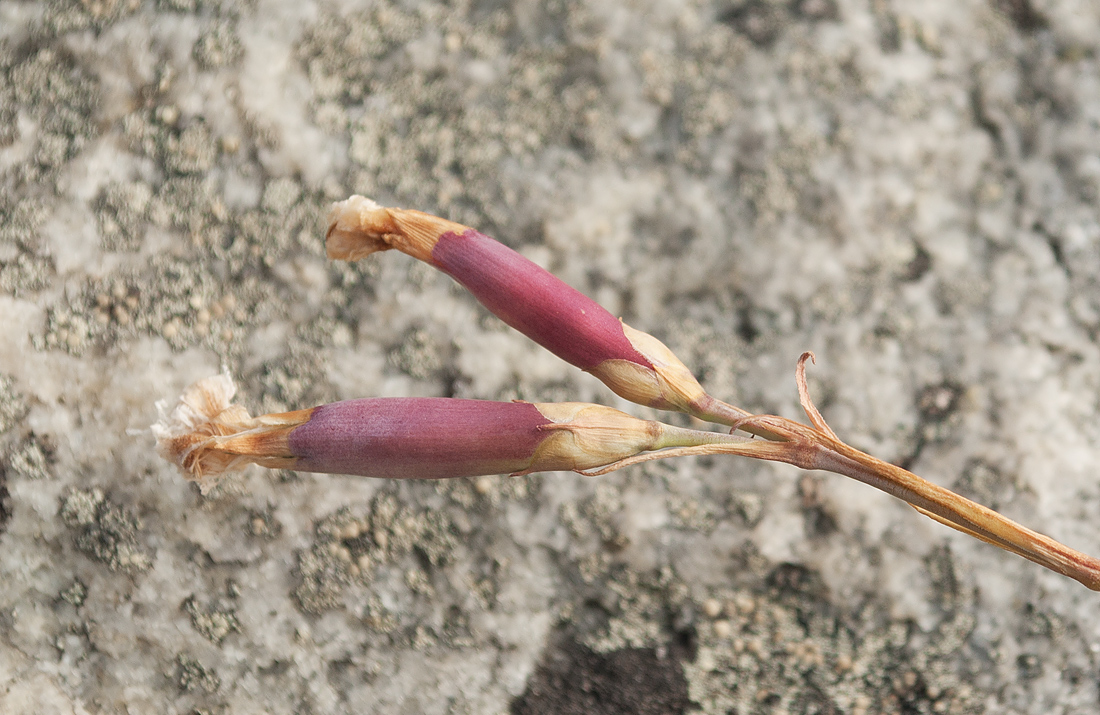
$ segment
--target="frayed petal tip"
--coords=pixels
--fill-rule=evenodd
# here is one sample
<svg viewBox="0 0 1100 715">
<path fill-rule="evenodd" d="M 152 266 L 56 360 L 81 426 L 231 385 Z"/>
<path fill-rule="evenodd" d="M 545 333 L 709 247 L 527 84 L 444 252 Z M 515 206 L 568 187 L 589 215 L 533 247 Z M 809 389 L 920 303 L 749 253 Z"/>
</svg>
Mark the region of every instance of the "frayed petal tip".
<svg viewBox="0 0 1100 715">
<path fill-rule="evenodd" d="M 197 482 L 203 494 L 209 493 L 224 474 L 242 470 L 249 461 L 236 454 L 227 453 L 219 448 L 219 438 L 239 433 L 252 427 L 255 422 L 245 409 L 231 402 L 237 389 L 228 373 L 202 379 L 187 387 L 170 413 L 164 401 L 156 403 L 161 417 L 151 428 L 160 455 L 177 466 L 187 479 Z"/>
</svg>

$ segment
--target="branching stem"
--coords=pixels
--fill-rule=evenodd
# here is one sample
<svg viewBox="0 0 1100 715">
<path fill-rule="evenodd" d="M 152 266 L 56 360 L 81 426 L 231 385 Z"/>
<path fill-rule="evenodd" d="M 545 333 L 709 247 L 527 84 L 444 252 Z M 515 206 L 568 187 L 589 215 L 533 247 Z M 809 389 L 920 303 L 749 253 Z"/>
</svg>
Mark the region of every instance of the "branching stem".
<svg viewBox="0 0 1100 715">
<path fill-rule="evenodd" d="M 596 476 L 642 462 L 686 455 L 731 454 L 791 464 L 802 469 L 827 471 L 850 477 L 905 501 L 922 514 L 964 533 L 1028 559 L 1047 568 L 1076 580 L 1093 590 L 1100 590 L 1100 561 L 1029 529 L 994 511 L 899 467 L 871 456 L 842 442 L 827 424 L 810 397 L 805 375 L 805 364 L 814 354 L 807 352 L 800 357 L 796 372 L 800 402 L 813 426 L 804 425 L 785 418 L 769 415 L 746 415 L 730 421 L 731 431 L 739 428 L 776 441 L 751 440 L 730 436 L 718 443 L 670 449 L 640 454 L 582 474 Z"/>
</svg>

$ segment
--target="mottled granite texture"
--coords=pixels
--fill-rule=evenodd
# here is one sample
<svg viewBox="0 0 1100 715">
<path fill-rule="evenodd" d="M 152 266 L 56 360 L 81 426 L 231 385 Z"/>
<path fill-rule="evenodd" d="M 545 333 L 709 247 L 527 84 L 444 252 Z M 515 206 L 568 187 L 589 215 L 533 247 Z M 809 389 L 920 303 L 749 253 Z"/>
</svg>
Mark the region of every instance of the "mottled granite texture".
<svg viewBox="0 0 1100 715">
<path fill-rule="evenodd" d="M 289 410 L 346 397 L 413 395 L 601 401 L 647 416 L 493 319 L 446 277 L 401 255 L 380 254 L 353 266 L 324 259 L 324 206 L 353 193 L 441 214 L 495 236 L 671 346 L 714 394 L 751 410 L 798 416 L 792 367 L 803 349 L 818 353 L 810 384 L 839 435 L 1095 555 L 1100 542 L 1100 4 L 1053 0 L 912 3 L 899 0 L 317 2 L 313 0 L 0 0 L 0 713 L 150 713 L 1094 713 L 1100 705 L 1100 594 L 940 526 L 859 483 L 729 458 L 652 464 L 592 480 L 570 474 L 418 484 L 255 470 L 206 499 L 155 455 L 145 429 L 188 382 L 228 366 L 252 411 Z"/>
</svg>

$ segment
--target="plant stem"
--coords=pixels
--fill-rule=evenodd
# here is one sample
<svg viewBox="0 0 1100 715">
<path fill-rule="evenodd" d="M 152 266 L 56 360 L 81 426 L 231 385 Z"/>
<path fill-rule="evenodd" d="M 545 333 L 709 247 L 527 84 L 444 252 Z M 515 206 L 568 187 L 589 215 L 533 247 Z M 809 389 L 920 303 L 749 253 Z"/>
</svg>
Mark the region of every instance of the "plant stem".
<svg viewBox="0 0 1100 715">
<path fill-rule="evenodd" d="M 842 442 L 825 422 L 810 398 L 805 379 L 805 362 L 813 359 L 812 353 L 804 353 L 799 360 L 796 375 L 801 403 L 814 427 L 780 417 L 767 415 L 743 417 L 729 421 L 729 425 L 776 441 L 753 440 L 725 434 L 686 430 L 680 436 L 680 444 L 690 445 L 691 437 L 697 440 L 694 446 L 682 446 L 634 456 L 601 468 L 580 472 L 592 477 L 641 462 L 679 456 L 713 454 L 731 454 L 791 464 L 802 469 L 828 471 L 855 479 L 905 501 L 922 514 L 964 533 L 1028 559 L 1040 565 L 1076 580 L 1092 590 L 1100 591 L 1100 561 L 1027 528 L 992 510 L 897 466 L 871 456 Z"/>
</svg>

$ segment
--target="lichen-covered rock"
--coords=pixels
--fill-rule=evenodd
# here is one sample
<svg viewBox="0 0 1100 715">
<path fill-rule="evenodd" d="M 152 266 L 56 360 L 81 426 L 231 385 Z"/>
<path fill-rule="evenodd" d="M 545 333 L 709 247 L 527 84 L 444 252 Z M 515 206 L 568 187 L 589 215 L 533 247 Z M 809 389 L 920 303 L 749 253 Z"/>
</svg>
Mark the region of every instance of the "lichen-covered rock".
<svg viewBox="0 0 1100 715">
<path fill-rule="evenodd" d="M 719 458 L 640 467 L 594 480 L 567 474 L 400 484 L 353 478 L 249 472 L 204 498 L 155 455 L 146 427 L 156 419 L 155 402 L 226 366 L 240 381 L 240 399 L 254 414 L 374 395 L 594 401 L 634 409 L 490 316 L 446 277 L 401 255 L 349 264 L 325 260 L 323 218 L 330 203 L 357 193 L 442 216 L 488 233 L 675 350 L 711 394 L 753 411 L 799 415 L 791 370 L 803 349 L 818 352 L 811 386 L 832 426 L 850 443 L 968 495 L 1089 553 L 1098 554 L 1100 329 L 1100 18 L 1094 4 L 1027 0 L 982 3 L 792 2 L 312 2 L 208 0 L 48 2 L 5 3 L 0 27 L 0 712 L 536 713 L 617 712 L 1090 713 L 1098 702 L 1095 597 L 1076 584 L 940 527 L 862 485 Z"/>
</svg>

